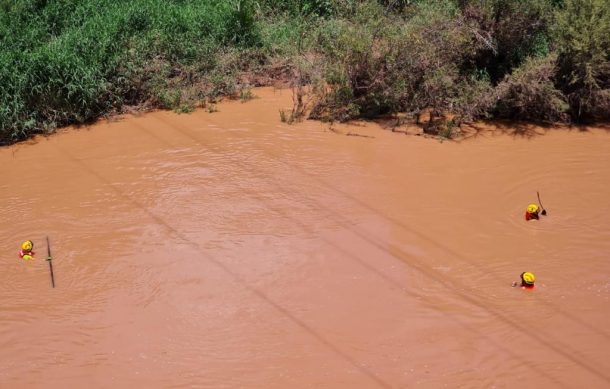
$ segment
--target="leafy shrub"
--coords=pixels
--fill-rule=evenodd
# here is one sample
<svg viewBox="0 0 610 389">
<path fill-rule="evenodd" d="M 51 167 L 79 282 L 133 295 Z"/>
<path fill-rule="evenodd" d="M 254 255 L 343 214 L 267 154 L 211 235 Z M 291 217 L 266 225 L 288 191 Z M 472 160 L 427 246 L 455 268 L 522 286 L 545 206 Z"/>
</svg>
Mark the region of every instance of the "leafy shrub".
<svg viewBox="0 0 610 389">
<path fill-rule="evenodd" d="M 496 108 L 497 116 L 519 120 L 553 122 L 564 122 L 568 120 L 567 112 L 569 107 L 563 94 L 555 88 L 553 82 L 556 72 L 556 57 L 552 55 L 543 58 L 532 58 L 528 60 L 512 74 L 508 76 L 497 87 L 498 104 Z"/>
<path fill-rule="evenodd" d="M 322 53 L 327 60 L 327 87 L 319 103 L 312 112 L 313 118 L 325 118 L 335 120 L 346 120 L 357 116 L 372 117 L 382 114 L 399 111 L 418 112 L 426 108 L 433 108 L 434 113 L 450 109 L 453 97 L 459 93 L 458 87 L 462 57 L 478 44 L 457 13 L 457 8 L 449 1 L 440 1 L 433 4 L 422 4 L 416 7 L 413 15 L 406 21 L 394 15 L 388 14 L 382 6 L 372 3 L 365 3 L 358 8 L 353 21 L 344 21 L 333 23 L 320 32 L 319 43 Z"/>
<path fill-rule="evenodd" d="M 459 1 L 463 16 L 470 26 L 476 29 L 480 39 L 486 42 L 477 52 L 473 59 L 476 67 L 485 70 L 494 84 L 500 81 L 515 68 L 519 66 L 528 58 L 532 56 L 544 56 L 548 54 L 550 49 L 549 28 L 554 18 L 554 1 L 546 0 L 495 0 L 489 1 L 464 0 Z"/>
<path fill-rule="evenodd" d="M 570 106 L 572 116 L 577 120 L 581 121 L 610 118 L 610 8 L 606 0 L 567 0 L 564 9 L 559 12 L 555 29 L 559 55 L 558 61 L 559 65 L 558 84 L 566 96 Z"/>
</svg>

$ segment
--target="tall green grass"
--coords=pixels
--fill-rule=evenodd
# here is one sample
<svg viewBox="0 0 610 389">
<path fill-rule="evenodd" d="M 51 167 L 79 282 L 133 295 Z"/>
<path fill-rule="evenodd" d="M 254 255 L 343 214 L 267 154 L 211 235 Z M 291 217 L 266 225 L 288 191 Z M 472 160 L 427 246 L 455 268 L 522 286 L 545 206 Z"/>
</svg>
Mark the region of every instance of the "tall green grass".
<svg viewBox="0 0 610 389">
<path fill-rule="evenodd" d="M 147 99 L 157 89 L 162 89 L 166 78 L 171 78 L 176 68 L 187 67 L 199 72 L 209 72 L 217 66 L 218 53 L 229 48 L 236 50 L 261 47 L 258 26 L 255 21 L 254 10 L 248 2 L 213 0 L 204 1 L 134 0 L 117 2 L 104 0 L 75 1 L 71 0 L 33 0 L 5 1 L 0 4 L 0 141 L 4 143 L 22 139 L 34 133 L 50 131 L 56 126 L 85 122 L 122 105 Z"/>
</svg>

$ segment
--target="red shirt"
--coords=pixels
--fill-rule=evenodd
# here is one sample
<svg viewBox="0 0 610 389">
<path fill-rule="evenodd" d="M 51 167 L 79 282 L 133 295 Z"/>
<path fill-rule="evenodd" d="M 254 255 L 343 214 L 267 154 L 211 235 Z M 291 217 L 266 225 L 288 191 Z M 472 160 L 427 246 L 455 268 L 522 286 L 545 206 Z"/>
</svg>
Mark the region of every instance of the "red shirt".
<svg viewBox="0 0 610 389">
<path fill-rule="evenodd" d="M 36 254 L 32 251 L 27 251 L 27 252 L 23 250 L 20 250 L 19 254 L 20 258 L 22 258 L 26 255 L 34 256 Z"/>
<path fill-rule="evenodd" d="M 525 220 L 528 221 L 532 219 L 539 220 L 539 216 L 538 213 L 532 213 L 526 212 L 525 215 Z"/>
</svg>

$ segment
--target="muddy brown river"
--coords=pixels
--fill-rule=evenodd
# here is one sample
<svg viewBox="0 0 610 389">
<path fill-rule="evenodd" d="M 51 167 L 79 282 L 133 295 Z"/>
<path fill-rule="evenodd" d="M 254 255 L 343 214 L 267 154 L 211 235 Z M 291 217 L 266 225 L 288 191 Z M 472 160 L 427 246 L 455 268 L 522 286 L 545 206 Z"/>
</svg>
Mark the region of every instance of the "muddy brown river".
<svg viewBox="0 0 610 389">
<path fill-rule="evenodd" d="M 291 107 L 291 92 L 260 88 L 251 102 L 232 101 L 220 104 L 217 112 L 197 111 L 188 115 L 160 112 L 122 118 L 0 149 L 0 260 L 0 388 L 348 388 L 606 388 L 610 386 L 610 134 L 606 128 L 576 129 L 505 128 L 492 134 L 483 125 L 469 140 L 446 142 L 394 133 L 377 124 L 328 125 L 310 121 L 291 126 L 281 123 L 278 109 Z M 524 222 L 524 207 L 535 201 L 537 189 L 549 213 L 539 221 Z M 510 287 L 523 271 L 535 272 L 537 288 L 532 292 Z M 36 259 L 26 263 L 17 257 L 21 240 L 33 239 Z M 51 288 L 45 242 L 47 234 L 51 241 L 56 288 Z"/>
</svg>

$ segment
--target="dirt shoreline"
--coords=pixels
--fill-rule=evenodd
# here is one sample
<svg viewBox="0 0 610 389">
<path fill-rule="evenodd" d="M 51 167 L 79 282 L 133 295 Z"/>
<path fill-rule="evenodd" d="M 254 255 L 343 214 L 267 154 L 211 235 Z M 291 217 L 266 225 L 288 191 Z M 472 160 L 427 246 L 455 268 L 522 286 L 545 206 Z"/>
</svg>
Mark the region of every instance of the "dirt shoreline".
<svg viewBox="0 0 610 389">
<path fill-rule="evenodd" d="M 465 122 L 457 128 L 458 132 L 451 138 L 425 133 L 423 125 L 416 123 L 415 119 L 406 118 L 404 114 L 399 114 L 368 120 L 362 119 L 343 122 L 326 122 L 309 119 L 301 120 L 318 122 L 327 127 L 329 131 L 348 136 L 360 136 L 357 131 L 358 127 L 372 124 L 383 130 L 398 134 L 421 137 L 433 140 L 460 142 L 483 135 L 505 135 L 528 138 L 544 135 L 551 131 L 567 131 L 586 132 L 594 130 L 610 131 L 610 123 L 603 122 L 583 125 L 559 123 L 543 123 L 496 120 Z M 127 107 L 120 112 L 113 113 L 81 125 L 71 125 L 55 129 L 51 134 L 37 134 L 28 139 L 8 144 L 0 144 L 0 148 L 13 146 L 21 144 L 33 144 L 42 139 L 68 131 L 85 129 L 106 123 L 110 123 L 139 117 L 156 112 L 178 112 L 174 110 L 164 110 L 144 105 Z M 275 93 L 292 93 L 292 89 L 286 87 L 288 81 L 273 79 L 272 86 L 260 86 L 249 89 L 252 93 L 252 97 L 242 101 L 239 96 L 226 96 L 212 103 L 203 102 L 195 106 L 194 112 L 210 112 L 210 104 L 215 110 L 218 105 L 230 102 L 240 102 L 246 105 L 252 99 L 258 98 L 257 92 L 267 94 L 271 91 Z M 425 113 L 419 121 L 426 122 Z M 283 110 L 288 110 L 292 107 L 284 106 Z M 278 112 L 278 122 L 282 118 Z M 190 112 L 181 114 L 189 116 Z M 362 137 L 373 137 L 369 134 Z"/>
</svg>

